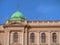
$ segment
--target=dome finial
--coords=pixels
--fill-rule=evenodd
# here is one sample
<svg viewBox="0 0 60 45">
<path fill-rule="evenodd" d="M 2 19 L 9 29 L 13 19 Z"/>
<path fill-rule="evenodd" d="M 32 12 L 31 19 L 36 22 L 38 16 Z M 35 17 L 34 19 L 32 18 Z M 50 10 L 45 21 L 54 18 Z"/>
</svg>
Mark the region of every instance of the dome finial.
<svg viewBox="0 0 60 45">
<path fill-rule="evenodd" d="M 17 11 L 14 13 L 12 15 L 10 19 L 11 20 L 25 20 L 25 18 L 21 12 L 19 10 L 20 7 L 19 0 L 17 2 Z"/>
</svg>

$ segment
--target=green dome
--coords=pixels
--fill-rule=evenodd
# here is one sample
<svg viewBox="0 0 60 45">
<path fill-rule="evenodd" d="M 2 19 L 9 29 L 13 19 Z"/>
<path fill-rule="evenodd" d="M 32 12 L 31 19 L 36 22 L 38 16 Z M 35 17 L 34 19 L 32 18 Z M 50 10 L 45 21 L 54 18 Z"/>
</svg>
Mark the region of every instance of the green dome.
<svg viewBox="0 0 60 45">
<path fill-rule="evenodd" d="M 15 14 L 14 12 L 10 19 L 11 20 L 25 20 L 25 18 L 21 12 L 20 11 L 16 11 Z"/>
</svg>

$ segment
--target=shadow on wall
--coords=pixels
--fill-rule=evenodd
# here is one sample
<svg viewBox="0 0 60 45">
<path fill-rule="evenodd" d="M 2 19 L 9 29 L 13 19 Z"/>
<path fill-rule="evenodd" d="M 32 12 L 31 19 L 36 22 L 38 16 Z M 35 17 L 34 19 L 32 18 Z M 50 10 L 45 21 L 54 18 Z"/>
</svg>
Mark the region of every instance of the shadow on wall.
<svg viewBox="0 0 60 45">
<path fill-rule="evenodd" d="M 0 45 L 2 45 L 1 42 Z"/>
</svg>

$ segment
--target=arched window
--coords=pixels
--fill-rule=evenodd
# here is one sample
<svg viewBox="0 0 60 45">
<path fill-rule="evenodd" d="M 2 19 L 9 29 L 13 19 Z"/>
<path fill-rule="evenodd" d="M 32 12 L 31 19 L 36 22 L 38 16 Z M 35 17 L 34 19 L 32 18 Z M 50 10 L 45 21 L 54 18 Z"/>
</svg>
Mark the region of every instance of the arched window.
<svg viewBox="0 0 60 45">
<path fill-rule="evenodd" d="M 18 33 L 16 31 L 13 35 L 13 40 L 14 42 L 18 42 Z"/>
<path fill-rule="evenodd" d="M 35 35 L 36 34 L 32 33 L 30 35 L 30 42 L 34 43 L 35 39 Z"/>
<path fill-rule="evenodd" d="M 56 43 L 57 37 L 56 33 L 52 33 L 52 40 L 54 43 L 55 41 Z"/>
<path fill-rule="evenodd" d="M 43 33 L 41 35 L 41 40 L 44 44 L 46 41 L 46 35 L 47 34 Z"/>
</svg>

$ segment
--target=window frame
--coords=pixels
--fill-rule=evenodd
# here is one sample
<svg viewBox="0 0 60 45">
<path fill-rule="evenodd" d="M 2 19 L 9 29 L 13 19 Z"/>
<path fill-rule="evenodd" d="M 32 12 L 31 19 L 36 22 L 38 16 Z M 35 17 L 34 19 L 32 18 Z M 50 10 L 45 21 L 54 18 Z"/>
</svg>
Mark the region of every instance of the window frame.
<svg viewBox="0 0 60 45">
<path fill-rule="evenodd" d="M 35 35 L 36 34 L 32 33 L 30 35 L 30 42 L 33 43 L 35 42 Z"/>
<path fill-rule="evenodd" d="M 18 33 L 16 32 L 14 32 L 13 37 L 13 42 L 18 42 Z"/>
<path fill-rule="evenodd" d="M 57 41 L 57 35 L 54 31 L 54 33 L 52 33 L 52 42 L 56 43 Z"/>
<path fill-rule="evenodd" d="M 45 33 L 41 33 L 41 42 L 44 43 L 46 42 L 46 34 Z"/>
</svg>

